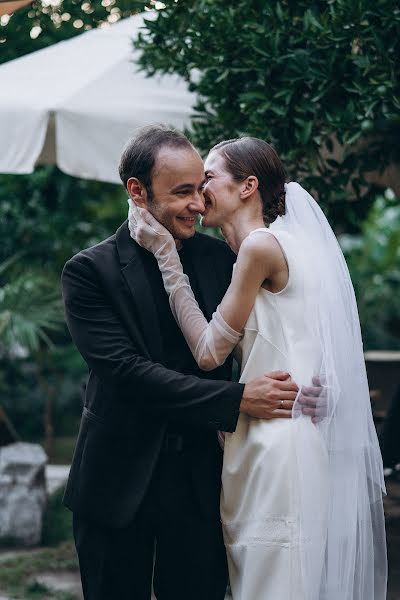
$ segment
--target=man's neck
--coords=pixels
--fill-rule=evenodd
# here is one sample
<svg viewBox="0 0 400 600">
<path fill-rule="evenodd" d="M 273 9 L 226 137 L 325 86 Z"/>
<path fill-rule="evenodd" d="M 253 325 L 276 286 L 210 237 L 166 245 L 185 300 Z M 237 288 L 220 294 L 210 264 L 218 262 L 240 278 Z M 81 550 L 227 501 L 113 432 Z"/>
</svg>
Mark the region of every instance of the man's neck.
<svg viewBox="0 0 400 600">
<path fill-rule="evenodd" d="M 182 240 L 176 239 L 175 240 L 176 247 L 178 252 L 182 249 L 183 245 Z"/>
</svg>

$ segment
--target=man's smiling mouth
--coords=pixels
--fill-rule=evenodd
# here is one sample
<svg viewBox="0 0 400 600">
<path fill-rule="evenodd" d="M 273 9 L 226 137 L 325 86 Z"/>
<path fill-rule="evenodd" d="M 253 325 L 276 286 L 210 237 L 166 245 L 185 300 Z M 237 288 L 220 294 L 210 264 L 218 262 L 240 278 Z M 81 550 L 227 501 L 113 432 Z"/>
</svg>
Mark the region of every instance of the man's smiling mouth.
<svg viewBox="0 0 400 600">
<path fill-rule="evenodd" d="M 187 223 L 192 224 L 190 223 L 195 223 L 197 216 L 195 217 L 179 217 L 178 215 L 177 219 L 179 219 Z"/>
</svg>

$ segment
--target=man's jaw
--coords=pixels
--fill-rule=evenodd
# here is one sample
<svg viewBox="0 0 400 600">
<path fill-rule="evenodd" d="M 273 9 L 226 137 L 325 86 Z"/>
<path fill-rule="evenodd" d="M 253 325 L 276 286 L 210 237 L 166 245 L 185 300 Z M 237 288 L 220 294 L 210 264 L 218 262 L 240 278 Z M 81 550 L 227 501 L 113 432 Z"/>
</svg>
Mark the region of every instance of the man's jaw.
<svg viewBox="0 0 400 600">
<path fill-rule="evenodd" d="M 174 239 L 183 241 L 192 237 L 196 232 L 195 225 L 199 216 L 198 212 L 194 215 L 187 216 L 189 215 L 176 216 L 175 219 L 176 226 L 174 228 Z"/>
</svg>

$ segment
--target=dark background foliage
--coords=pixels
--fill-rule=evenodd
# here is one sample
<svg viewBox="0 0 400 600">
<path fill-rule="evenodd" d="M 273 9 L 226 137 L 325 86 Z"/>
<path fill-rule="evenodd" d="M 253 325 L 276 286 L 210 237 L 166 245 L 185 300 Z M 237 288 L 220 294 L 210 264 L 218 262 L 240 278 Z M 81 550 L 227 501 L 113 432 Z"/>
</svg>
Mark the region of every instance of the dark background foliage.
<svg viewBox="0 0 400 600">
<path fill-rule="evenodd" d="M 108 236 L 126 216 L 126 194 L 121 186 L 80 179 L 66 175 L 54 166 L 38 167 L 32 175 L 0 176 L 0 235 L 2 242 L 0 249 L 0 262 L 17 252 L 21 252 L 21 262 L 31 266 L 36 265 L 59 274 L 67 259 L 84 247 L 87 247 Z"/>
<path fill-rule="evenodd" d="M 0 404 L 6 409 L 22 437 L 39 437 L 50 424 L 51 434 L 71 432 L 76 429 L 76 420 L 80 414 L 83 386 L 86 376 L 86 367 L 73 345 L 63 321 L 61 301 L 60 278 L 63 265 L 73 254 L 111 235 L 126 216 L 126 195 L 122 186 L 78 179 L 61 173 L 56 167 L 39 167 L 32 175 L 0 176 L 0 235 L 3 240 L 0 251 L 0 265 L 11 257 L 15 257 L 13 264 L 0 277 Z M 51 345 L 42 339 L 37 343 L 25 344 L 35 332 L 41 322 Z M 1 329 L 8 311 L 12 313 L 11 327 Z M 67 416 L 69 405 L 76 418 L 74 423 Z"/>
</svg>

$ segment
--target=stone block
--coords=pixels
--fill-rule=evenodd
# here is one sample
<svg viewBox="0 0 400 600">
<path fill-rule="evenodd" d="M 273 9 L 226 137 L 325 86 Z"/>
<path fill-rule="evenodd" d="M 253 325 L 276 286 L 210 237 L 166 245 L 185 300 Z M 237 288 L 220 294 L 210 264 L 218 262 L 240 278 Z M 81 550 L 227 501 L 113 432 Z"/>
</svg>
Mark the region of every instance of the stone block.
<svg viewBox="0 0 400 600">
<path fill-rule="evenodd" d="M 4 447 L 0 448 L 0 540 L 12 542 L 17 545 L 26 546 L 32 546 L 40 543 L 43 521 L 43 517 L 47 502 L 45 476 L 45 468 L 47 461 L 47 457 L 42 447 L 36 444 L 18 442 Z"/>
</svg>

